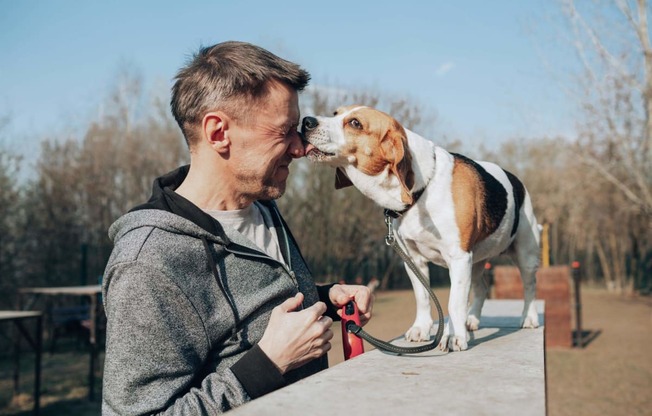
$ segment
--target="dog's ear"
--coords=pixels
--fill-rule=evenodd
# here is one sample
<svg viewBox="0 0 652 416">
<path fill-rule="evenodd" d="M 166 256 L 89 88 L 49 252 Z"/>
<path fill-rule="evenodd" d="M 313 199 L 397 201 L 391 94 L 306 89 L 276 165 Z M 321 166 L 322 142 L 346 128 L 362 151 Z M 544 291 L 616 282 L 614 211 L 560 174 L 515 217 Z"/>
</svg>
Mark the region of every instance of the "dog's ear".
<svg viewBox="0 0 652 416">
<path fill-rule="evenodd" d="M 351 186 L 353 186 L 353 184 L 346 174 L 340 167 L 336 168 L 335 181 L 335 190 Z"/>
<path fill-rule="evenodd" d="M 407 139 L 404 128 L 398 122 L 394 121 L 393 125 L 389 129 L 381 142 L 381 147 L 390 165 L 390 172 L 398 178 L 401 186 L 401 201 L 407 205 L 413 204 L 413 199 L 411 190 L 414 185 L 414 173 L 412 167 L 412 158 L 407 146 Z"/>
</svg>

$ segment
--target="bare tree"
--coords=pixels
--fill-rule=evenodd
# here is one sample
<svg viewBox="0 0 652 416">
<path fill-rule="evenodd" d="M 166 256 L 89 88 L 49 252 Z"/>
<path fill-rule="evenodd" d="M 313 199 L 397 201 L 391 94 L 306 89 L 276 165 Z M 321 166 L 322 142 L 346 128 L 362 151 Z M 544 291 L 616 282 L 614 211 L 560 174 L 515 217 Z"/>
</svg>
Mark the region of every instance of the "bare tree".
<svg viewBox="0 0 652 416">
<path fill-rule="evenodd" d="M 21 216 L 22 194 L 18 180 L 21 163 L 21 158 L 4 147 L 4 129 L 9 123 L 9 117 L 0 120 L 0 136 L 3 140 L 0 144 L 0 307 L 9 308 L 14 308 L 13 302 L 17 280 L 16 272 L 20 265 L 17 256 L 21 246 L 20 231 L 24 222 Z"/>
<path fill-rule="evenodd" d="M 591 221 L 593 228 L 599 225 L 594 243 L 604 275 L 610 285 L 619 291 L 637 284 L 651 269 L 649 254 L 652 247 L 652 55 L 647 18 L 649 7 L 646 0 L 627 1 L 617 0 L 589 4 L 600 6 L 582 8 L 573 0 L 563 0 L 564 10 L 573 33 L 573 42 L 582 70 L 575 79 L 576 95 L 583 116 L 578 122 L 578 141 L 575 149 L 577 158 L 592 172 L 592 180 L 602 184 L 596 193 L 587 196 L 592 202 L 590 212 L 596 212 Z"/>
<path fill-rule="evenodd" d="M 586 10 L 579 10 L 574 0 L 564 0 L 564 9 L 574 34 L 574 46 L 583 69 L 575 81 L 578 87 L 577 97 L 582 107 L 584 118 L 579 125 L 580 140 L 578 154 L 582 161 L 606 181 L 614 185 L 617 191 L 633 205 L 652 218 L 652 48 L 650 41 L 647 16 L 649 8 L 646 0 L 637 0 L 634 8 L 629 1 L 617 0 L 604 4 L 605 7 Z M 609 23 L 605 24 L 604 17 L 608 13 Z"/>
<path fill-rule="evenodd" d="M 82 137 L 52 138 L 44 140 L 37 166 L 36 178 L 28 187 L 27 196 L 30 203 L 26 214 L 31 224 L 28 238 L 37 249 L 37 257 L 26 270 L 34 279 L 45 279 L 47 284 L 78 284 L 86 276 L 90 284 L 102 272 L 112 246 L 107 233 L 109 227 L 119 216 L 148 199 L 154 179 L 187 161 L 187 151 L 179 131 L 161 102 L 147 104 L 140 78 L 121 73 L 118 83 L 104 104 L 98 117 L 90 123 Z M 88 250 L 88 265 L 80 264 L 82 250 Z"/>
</svg>

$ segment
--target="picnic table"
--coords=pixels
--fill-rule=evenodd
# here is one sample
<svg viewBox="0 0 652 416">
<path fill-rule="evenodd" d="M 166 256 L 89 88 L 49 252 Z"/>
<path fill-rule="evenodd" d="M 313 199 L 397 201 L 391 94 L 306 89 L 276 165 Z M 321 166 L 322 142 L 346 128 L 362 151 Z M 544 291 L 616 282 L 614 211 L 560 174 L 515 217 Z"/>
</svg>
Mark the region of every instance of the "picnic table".
<svg viewBox="0 0 652 416">
<path fill-rule="evenodd" d="M 90 357 L 88 381 L 89 385 L 89 392 L 88 397 L 91 402 L 95 399 L 95 370 L 97 362 L 98 350 L 98 323 L 100 314 L 101 304 L 98 298 L 101 291 L 101 285 L 96 285 L 57 287 L 41 287 L 23 288 L 19 289 L 19 309 L 31 309 L 41 297 L 66 296 L 71 296 L 88 297 L 90 306 L 89 309 L 90 313 L 89 326 L 89 353 Z"/>
<path fill-rule="evenodd" d="M 22 311 L 0 310 L 0 322 L 14 322 L 18 334 L 25 338 L 33 349 L 35 353 L 35 357 L 34 398 L 34 414 L 38 416 L 40 409 L 40 395 L 41 373 L 42 334 L 42 313 L 38 311 Z M 20 339 L 17 335 L 15 343 L 14 390 L 14 394 L 18 394 L 19 384 L 19 375 Z M 36 328 L 33 338 L 29 332 L 23 324 L 23 320 L 36 319 Z"/>
</svg>

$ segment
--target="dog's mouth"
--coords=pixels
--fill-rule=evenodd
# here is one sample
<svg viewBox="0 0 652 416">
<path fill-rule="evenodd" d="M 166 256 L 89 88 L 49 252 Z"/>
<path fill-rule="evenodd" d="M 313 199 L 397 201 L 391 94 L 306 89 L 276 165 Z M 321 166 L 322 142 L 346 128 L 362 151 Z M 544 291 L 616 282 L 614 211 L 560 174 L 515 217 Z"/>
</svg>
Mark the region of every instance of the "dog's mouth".
<svg viewBox="0 0 652 416">
<path fill-rule="evenodd" d="M 336 154 L 323 151 L 319 149 L 311 143 L 307 143 L 305 149 L 306 155 L 311 161 L 316 162 L 323 162 L 328 161 L 335 157 Z"/>
</svg>

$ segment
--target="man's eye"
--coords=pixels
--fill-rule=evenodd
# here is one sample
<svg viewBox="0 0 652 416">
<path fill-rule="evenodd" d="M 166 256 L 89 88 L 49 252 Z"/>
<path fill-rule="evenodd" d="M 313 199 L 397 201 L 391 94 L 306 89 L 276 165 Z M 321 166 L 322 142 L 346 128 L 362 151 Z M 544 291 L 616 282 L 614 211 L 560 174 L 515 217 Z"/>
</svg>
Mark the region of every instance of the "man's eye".
<svg viewBox="0 0 652 416">
<path fill-rule="evenodd" d="M 349 125 L 356 129 L 362 129 L 362 125 L 361 124 L 358 120 L 354 118 L 349 121 Z"/>
</svg>

